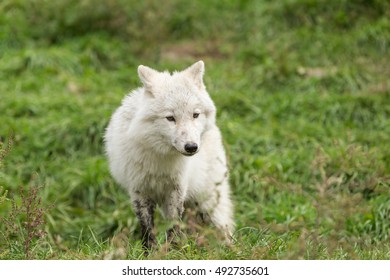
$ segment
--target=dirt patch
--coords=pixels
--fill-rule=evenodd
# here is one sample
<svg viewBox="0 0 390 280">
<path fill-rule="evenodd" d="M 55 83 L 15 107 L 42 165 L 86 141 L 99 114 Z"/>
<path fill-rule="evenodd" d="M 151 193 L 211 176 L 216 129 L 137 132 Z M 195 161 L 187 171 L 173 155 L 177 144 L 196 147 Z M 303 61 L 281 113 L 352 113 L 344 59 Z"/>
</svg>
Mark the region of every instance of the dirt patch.
<svg viewBox="0 0 390 280">
<path fill-rule="evenodd" d="M 330 67 L 326 68 L 316 67 L 312 68 L 308 67 L 303 67 L 301 66 L 297 68 L 297 73 L 300 75 L 310 77 L 321 78 L 329 76 L 331 76 L 337 73 L 337 68 L 335 67 Z"/>
</svg>

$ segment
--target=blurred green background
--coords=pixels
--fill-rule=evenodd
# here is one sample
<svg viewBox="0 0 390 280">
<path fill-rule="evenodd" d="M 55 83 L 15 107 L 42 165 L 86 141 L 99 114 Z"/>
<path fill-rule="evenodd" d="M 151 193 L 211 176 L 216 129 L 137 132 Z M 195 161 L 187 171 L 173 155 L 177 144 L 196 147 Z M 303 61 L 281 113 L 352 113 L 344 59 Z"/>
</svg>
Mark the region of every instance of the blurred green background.
<svg viewBox="0 0 390 280">
<path fill-rule="evenodd" d="M 210 259 L 390 259 L 390 2 L 386 0 L 187 1 L 63 0 L 1 0 L 0 5 L 0 140 L 2 144 L 0 175 L 0 259 L 109 259 L 113 258 Z M 126 93 L 141 85 L 136 74 L 137 65 L 142 64 L 161 70 L 179 70 L 200 59 L 206 63 L 205 84 L 218 109 L 218 124 L 222 131 L 229 159 L 237 229 L 233 246 L 221 244 L 212 228 L 199 228 L 198 235 L 185 237 L 177 247 L 167 250 L 164 246 L 164 223 L 159 215 L 157 221 L 161 249 L 147 257 L 143 255 L 137 221 L 130 208 L 128 196 L 110 177 L 101 139 L 111 115 Z"/>
</svg>

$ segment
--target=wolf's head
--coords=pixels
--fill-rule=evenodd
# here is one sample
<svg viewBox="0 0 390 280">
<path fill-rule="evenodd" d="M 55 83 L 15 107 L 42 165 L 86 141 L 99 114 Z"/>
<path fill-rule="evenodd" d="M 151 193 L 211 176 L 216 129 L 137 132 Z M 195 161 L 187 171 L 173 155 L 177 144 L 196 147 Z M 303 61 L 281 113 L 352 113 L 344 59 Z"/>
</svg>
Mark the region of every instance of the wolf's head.
<svg viewBox="0 0 390 280">
<path fill-rule="evenodd" d="M 204 65 L 203 61 L 199 61 L 188 68 L 180 72 L 175 72 L 171 74 L 167 72 L 159 72 L 148 67 L 141 65 L 138 68 L 138 73 L 141 80 L 144 85 L 143 98 L 143 103 L 140 108 L 142 117 L 148 131 L 144 133 L 147 139 L 145 139 L 153 148 L 162 153 L 168 153 L 176 150 L 182 154 L 188 156 L 194 155 L 201 149 L 202 139 L 202 134 L 215 124 L 215 116 L 216 110 L 214 105 L 206 90 L 203 80 L 204 69 Z"/>
</svg>

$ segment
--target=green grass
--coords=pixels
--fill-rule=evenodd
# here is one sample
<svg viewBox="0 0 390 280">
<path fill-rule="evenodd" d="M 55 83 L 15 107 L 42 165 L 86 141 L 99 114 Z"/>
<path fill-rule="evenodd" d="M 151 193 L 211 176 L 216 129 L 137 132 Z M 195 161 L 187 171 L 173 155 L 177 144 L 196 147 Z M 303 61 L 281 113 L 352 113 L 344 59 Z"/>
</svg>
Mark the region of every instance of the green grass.
<svg viewBox="0 0 390 280">
<path fill-rule="evenodd" d="M 11 206 L 24 207 L 19 187 L 40 187 L 37 208 L 45 212 L 44 225 L 36 225 L 47 235 L 31 237 L 29 257 L 39 259 L 101 259 L 105 258 L 156 259 L 390 259 L 390 4 L 386 0 L 332 1 L 295 0 L 281 1 L 194 1 L 189 5 L 177 0 L 166 1 L 163 8 L 158 1 L 101 0 L 97 1 L 30 1 L 6 0 L 0 4 L 0 137 L 2 144 L 0 176 L 0 217 L 12 222 L 16 228 L 12 229 L 0 222 L 0 259 L 26 259 L 26 213 Z M 218 123 L 222 131 L 230 163 L 231 181 L 237 227 L 234 244 L 228 247 L 220 243 L 218 234 L 211 228 L 200 228 L 197 235 L 184 236 L 178 246 L 167 249 L 163 242 L 164 221 L 156 215 L 161 249 L 145 257 L 141 248 L 139 228 L 127 195 L 111 178 L 103 150 L 102 137 L 111 115 L 126 93 L 140 85 L 136 72 L 139 63 L 159 69 L 180 70 L 199 59 L 206 62 L 205 83 L 218 109 Z"/>
</svg>

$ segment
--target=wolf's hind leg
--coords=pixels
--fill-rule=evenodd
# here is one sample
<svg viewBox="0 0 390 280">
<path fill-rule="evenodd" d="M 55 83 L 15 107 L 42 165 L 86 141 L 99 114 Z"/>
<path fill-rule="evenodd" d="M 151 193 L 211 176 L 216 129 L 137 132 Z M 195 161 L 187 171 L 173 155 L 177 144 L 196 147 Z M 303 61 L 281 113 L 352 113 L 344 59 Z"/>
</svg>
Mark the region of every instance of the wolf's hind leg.
<svg viewBox="0 0 390 280">
<path fill-rule="evenodd" d="M 227 242 L 230 243 L 232 240 L 234 230 L 235 226 L 232 216 L 231 209 L 226 205 L 219 205 L 209 214 L 210 216 L 211 222 L 219 229 L 224 233 Z"/>
<path fill-rule="evenodd" d="M 235 229 L 235 225 L 233 217 L 233 205 L 230 197 L 229 188 L 227 181 L 225 181 L 219 184 L 218 187 L 215 191 L 216 195 L 214 201 L 212 200 L 207 203 L 208 213 L 212 224 L 214 224 L 218 229 L 222 230 L 225 235 L 227 243 L 230 243 L 232 239 L 234 230 Z"/>
</svg>

